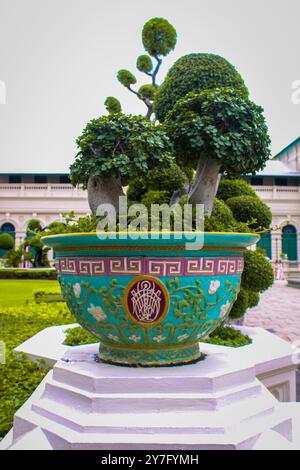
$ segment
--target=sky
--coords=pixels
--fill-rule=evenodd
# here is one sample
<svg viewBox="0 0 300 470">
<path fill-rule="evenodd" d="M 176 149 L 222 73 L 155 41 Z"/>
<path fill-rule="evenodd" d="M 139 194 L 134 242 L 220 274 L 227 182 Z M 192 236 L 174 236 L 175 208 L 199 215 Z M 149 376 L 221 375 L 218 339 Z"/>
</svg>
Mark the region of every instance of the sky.
<svg viewBox="0 0 300 470">
<path fill-rule="evenodd" d="M 221 55 L 231 62 L 242 75 L 250 91 L 250 97 L 264 108 L 272 142 L 272 154 L 276 154 L 300 135 L 300 99 L 293 100 L 293 86 L 300 86 L 299 34 L 300 0 L 79 0 L 0 0 L 0 172 L 39 172 L 54 173 L 67 172 L 76 154 L 76 139 L 89 120 L 106 113 L 104 105 L 105 97 L 113 95 L 120 99 L 124 112 L 133 114 L 144 113 L 144 106 L 116 80 L 116 72 L 123 67 L 137 74 L 138 86 L 147 82 L 147 78 L 135 69 L 136 57 L 144 52 L 141 37 L 142 25 L 151 17 L 164 17 L 177 29 L 178 41 L 175 49 L 164 61 L 158 79 L 160 83 L 175 59 L 192 52 L 209 52 Z M 3 94 L 4 87 L 6 91 L 5 101 Z"/>
</svg>

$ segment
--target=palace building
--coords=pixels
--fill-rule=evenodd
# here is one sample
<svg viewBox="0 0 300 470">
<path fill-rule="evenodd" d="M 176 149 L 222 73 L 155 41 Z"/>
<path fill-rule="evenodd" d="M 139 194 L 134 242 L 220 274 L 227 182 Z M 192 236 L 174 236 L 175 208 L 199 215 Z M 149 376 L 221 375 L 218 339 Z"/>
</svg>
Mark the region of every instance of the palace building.
<svg viewBox="0 0 300 470">
<path fill-rule="evenodd" d="M 27 226 L 30 219 L 39 219 L 43 227 L 54 221 L 62 220 L 62 213 L 68 213 L 74 210 L 75 216 L 83 216 L 89 213 L 86 191 L 71 186 L 67 174 L 14 174 L 0 174 L 0 231 L 8 231 L 15 237 L 16 245 L 22 242 L 26 235 Z M 300 137 L 268 162 L 264 170 L 253 176 L 245 176 L 245 178 L 254 188 L 263 201 L 270 207 L 273 215 L 272 230 L 263 236 L 259 245 L 264 248 L 269 258 L 275 260 L 284 255 L 288 263 L 297 270 L 300 250 Z"/>
</svg>

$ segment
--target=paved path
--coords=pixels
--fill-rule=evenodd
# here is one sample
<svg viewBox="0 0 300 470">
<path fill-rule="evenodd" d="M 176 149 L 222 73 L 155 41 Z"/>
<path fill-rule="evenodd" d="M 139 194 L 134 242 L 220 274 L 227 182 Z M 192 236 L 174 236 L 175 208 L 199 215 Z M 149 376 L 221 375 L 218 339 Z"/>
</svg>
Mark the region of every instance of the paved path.
<svg viewBox="0 0 300 470">
<path fill-rule="evenodd" d="M 258 306 L 249 310 L 246 315 L 244 321 L 244 325 L 251 326 L 260 326 L 290 342 L 298 342 L 297 346 L 300 347 L 300 289 L 288 287 L 286 281 L 276 281 L 272 288 L 261 295 L 261 298 Z M 300 365 L 297 371 L 297 401 L 300 401 Z"/>
<path fill-rule="evenodd" d="M 288 287 L 286 281 L 276 281 L 274 285 L 262 295 L 258 306 L 249 310 L 246 315 L 244 321 L 244 325 L 251 326 L 260 326 L 276 334 L 289 342 L 300 341 L 300 289 Z"/>
</svg>

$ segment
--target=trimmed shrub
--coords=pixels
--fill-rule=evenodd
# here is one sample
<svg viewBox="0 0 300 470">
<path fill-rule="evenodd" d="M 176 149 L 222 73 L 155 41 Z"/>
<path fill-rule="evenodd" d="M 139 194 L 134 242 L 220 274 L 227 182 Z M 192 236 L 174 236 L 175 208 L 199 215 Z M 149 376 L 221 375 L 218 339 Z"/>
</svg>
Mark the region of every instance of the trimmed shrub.
<svg viewBox="0 0 300 470">
<path fill-rule="evenodd" d="M 0 234 L 0 250 L 6 250 L 13 249 L 14 247 L 15 242 L 13 237 L 7 233 L 6 234 L 5 232 Z"/>
<path fill-rule="evenodd" d="M 252 291 L 248 291 L 248 308 L 252 308 L 257 306 L 259 302 L 260 298 L 260 294 L 258 292 Z"/>
<path fill-rule="evenodd" d="M 237 298 L 230 312 L 229 317 L 231 319 L 239 319 L 243 317 L 248 307 L 248 292 L 247 290 L 242 288 L 239 293 Z"/>
<path fill-rule="evenodd" d="M 155 168 L 149 171 L 143 178 L 141 177 L 133 179 L 130 183 L 127 192 L 127 196 L 130 201 L 141 201 L 143 195 L 148 191 L 154 190 L 155 191 L 163 191 L 167 192 L 170 198 L 175 190 L 181 189 L 185 186 L 186 178 L 185 173 L 180 169 L 178 165 L 174 164 L 166 168 Z"/>
<path fill-rule="evenodd" d="M 206 340 L 202 341 L 203 342 L 220 345 L 230 347 L 239 347 L 248 345 L 252 343 L 252 339 L 247 335 L 242 334 L 239 330 L 229 326 L 220 326 L 213 331 Z"/>
<path fill-rule="evenodd" d="M 99 342 L 99 340 L 81 327 L 79 325 L 78 327 L 70 328 L 66 330 L 66 337 L 64 343 L 66 345 L 73 346 L 83 344 L 90 344 Z"/>
<path fill-rule="evenodd" d="M 218 232 L 229 231 L 233 231 L 237 223 L 234 218 L 231 210 L 224 202 L 216 198 L 215 197 L 212 213 L 210 217 L 205 217 L 205 231 L 211 232 L 214 231 Z"/>
<path fill-rule="evenodd" d="M 61 290 L 59 289 L 38 289 L 33 292 L 34 299 L 35 303 L 48 303 L 59 302 L 63 302 L 64 300 L 62 297 Z"/>
<path fill-rule="evenodd" d="M 0 436 L 2 437 L 11 429 L 14 414 L 17 410 L 30 396 L 36 388 L 47 372 L 43 363 L 39 365 L 26 359 L 24 355 L 14 355 L 13 349 L 21 343 L 25 341 L 46 327 L 73 323 L 74 319 L 64 303 L 54 304 L 40 304 L 30 303 L 23 306 L 11 307 L 0 307 L 1 340 L 4 341 L 6 348 L 6 364 L 0 364 L 0 392 L 1 396 L 0 405 Z"/>
<path fill-rule="evenodd" d="M 158 119 L 163 122 L 167 114 L 173 107 L 177 101 L 191 92 L 199 93 L 204 90 L 225 87 L 231 87 L 237 89 L 244 97 L 248 97 L 248 91 L 242 78 L 233 66 L 225 59 L 217 55 L 204 53 L 196 53 L 186 55 L 177 60 L 170 69 L 163 83 L 156 93 L 155 100 L 155 112 Z"/>
<path fill-rule="evenodd" d="M 0 271 L 0 279 L 46 279 L 53 280 L 57 279 L 56 269 L 41 270 L 35 269 L 2 268 Z"/>
<path fill-rule="evenodd" d="M 258 197 L 254 189 L 245 180 L 239 179 L 224 179 L 222 178 L 220 182 L 217 194 L 217 198 L 222 200 L 226 202 L 229 199 L 233 197 L 243 196 L 247 196 Z"/>
<path fill-rule="evenodd" d="M 151 208 L 151 204 L 168 204 L 169 202 L 169 195 L 167 191 L 158 191 L 150 190 L 145 193 L 142 198 L 141 203 L 145 205 L 147 208 L 149 212 Z"/>
<path fill-rule="evenodd" d="M 270 227 L 272 220 L 272 213 L 269 207 L 261 200 L 256 196 L 240 196 L 236 197 L 233 197 L 227 200 L 226 203 L 230 208 L 234 216 L 238 221 L 246 223 L 254 230 L 261 230 Z"/>
<path fill-rule="evenodd" d="M 242 287 L 250 291 L 259 292 L 264 292 L 273 284 L 274 280 L 274 274 L 273 269 L 271 264 L 263 255 L 258 252 L 254 251 L 246 250 L 244 254 L 244 269 L 242 275 Z"/>
</svg>

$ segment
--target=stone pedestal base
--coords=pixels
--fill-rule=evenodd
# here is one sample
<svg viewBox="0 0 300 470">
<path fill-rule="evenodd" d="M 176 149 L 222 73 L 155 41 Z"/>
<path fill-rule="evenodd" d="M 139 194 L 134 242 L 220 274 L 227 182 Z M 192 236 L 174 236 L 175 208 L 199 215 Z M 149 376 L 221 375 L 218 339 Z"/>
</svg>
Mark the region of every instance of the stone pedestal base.
<svg viewBox="0 0 300 470">
<path fill-rule="evenodd" d="M 48 374 L 29 400 L 16 413 L 12 432 L 1 442 L 0 449 L 93 449 L 101 450 L 158 449 L 170 450 L 197 449 L 251 449 L 272 430 L 287 449 L 292 438 L 292 420 L 284 408 L 264 386 L 255 378 L 255 367 L 246 358 L 230 357 L 222 353 L 208 354 L 204 360 L 197 364 L 165 368 L 132 368 L 115 366 L 97 362 L 98 344 L 71 348 Z M 209 347 L 202 343 L 201 347 L 202 353 L 209 353 Z"/>
</svg>

